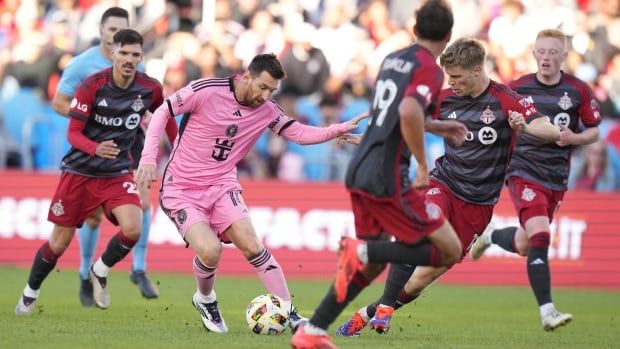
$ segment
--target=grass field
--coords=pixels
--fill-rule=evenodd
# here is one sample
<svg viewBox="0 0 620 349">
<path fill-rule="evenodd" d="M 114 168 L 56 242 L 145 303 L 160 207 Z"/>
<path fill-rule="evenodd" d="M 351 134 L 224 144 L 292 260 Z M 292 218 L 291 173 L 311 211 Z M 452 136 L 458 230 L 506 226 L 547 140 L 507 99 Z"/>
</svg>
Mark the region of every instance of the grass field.
<svg viewBox="0 0 620 349">
<path fill-rule="evenodd" d="M 112 272 L 109 280 L 112 304 L 108 311 L 81 307 L 77 297 L 78 278 L 75 271 L 69 270 L 54 272 L 44 284 L 36 313 L 28 317 L 17 317 L 13 315 L 14 306 L 27 278 L 27 270 L 0 266 L 0 348 L 285 348 L 289 346 L 290 333 L 275 337 L 254 335 L 247 328 L 244 315 L 246 305 L 253 297 L 263 292 L 262 286 L 255 278 L 239 279 L 219 276 L 217 283 L 217 290 L 222 312 L 231 331 L 225 335 L 218 335 L 204 331 L 197 313 L 191 305 L 191 296 L 195 286 L 191 275 L 153 274 L 151 279 L 159 281 L 162 296 L 156 300 L 144 300 L 125 272 Z M 563 348 L 620 348 L 620 293 L 562 289 L 554 291 L 555 301 L 562 310 L 573 312 L 575 320 L 566 327 L 550 333 L 543 331 L 531 291 L 527 288 L 450 286 L 441 284 L 435 286 L 415 304 L 395 313 L 390 333 L 384 336 L 365 330 L 359 338 L 335 338 L 335 344 L 340 348 L 503 348 Z M 290 286 L 296 304 L 306 316 L 310 316 L 329 285 L 325 282 L 292 280 Z M 355 310 L 378 295 L 383 286 L 375 284 L 356 299 L 330 329 L 330 333 Z"/>
</svg>

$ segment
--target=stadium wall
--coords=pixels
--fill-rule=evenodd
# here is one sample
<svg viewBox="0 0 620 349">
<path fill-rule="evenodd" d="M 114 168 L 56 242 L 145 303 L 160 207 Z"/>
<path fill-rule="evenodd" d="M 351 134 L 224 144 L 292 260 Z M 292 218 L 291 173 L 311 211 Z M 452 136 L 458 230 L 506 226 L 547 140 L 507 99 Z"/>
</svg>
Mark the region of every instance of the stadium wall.
<svg viewBox="0 0 620 349">
<path fill-rule="evenodd" d="M 347 194 L 341 183 L 289 183 L 274 181 L 243 181 L 244 196 L 257 232 L 279 261 L 289 277 L 332 279 L 336 266 L 336 250 L 339 237 L 344 234 L 354 235 L 353 219 Z M 620 246 L 620 193 L 605 194 L 568 192 L 552 226 L 550 256 L 553 286 L 599 288 L 620 290 L 620 255 L 617 251 Z M 50 202 L 58 180 L 58 173 L 42 173 L 15 171 L 0 171 L 0 264 L 30 267 L 34 252 L 51 233 L 52 225 L 46 220 Z M 486 285 L 527 285 L 524 258 L 502 252 L 499 248 L 490 248 L 480 262 L 472 262 L 467 258 L 443 278 L 441 282 Z M 156 200 L 158 187 L 153 187 L 153 220 L 149 241 L 148 267 L 152 271 L 190 273 L 193 255 L 179 236 L 174 226 L 159 208 Z M 239 275 L 253 275 L 254 271 L 235 248 L 225 248 L 220 268 L 221 272 Z M 500 227 L 518 224 L 508 193 L 503 192 L 491 224 Z M 78 265 L 78 242 L 74 240 L 57 267 L 75 269 Z M 98 246 L 96 256 L 100 254 L 110 235 L 116 233 L 116 228 L 106 221 L 102 224 L 102 242 Z M 130 257 L 117 266 L 121 269 L 130 269 Z"/>
</svg>

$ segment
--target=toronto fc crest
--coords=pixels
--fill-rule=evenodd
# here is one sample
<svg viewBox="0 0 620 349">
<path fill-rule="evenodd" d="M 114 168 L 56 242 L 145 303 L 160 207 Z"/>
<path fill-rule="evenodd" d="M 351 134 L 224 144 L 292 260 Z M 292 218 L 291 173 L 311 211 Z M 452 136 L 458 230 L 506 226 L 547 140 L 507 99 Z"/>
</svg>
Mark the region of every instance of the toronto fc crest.
<svg viewBox="0 0 620 349">
<path fill-rule="evenodd" d="M 480 119 L 482 122 L 488 125 L 492 123 L 496 120 L 496 117 L 493 112 L 488 105 L 484 111 L 483 111 L 481 116 Z"/>
<path fill-rule="evenodd" d="M 536 194 L 531 188 L 527 187 L 526 186 L 522 193 L 522 199 L 525 201 L 531 202 L 536 196 Z"/>
<path fill-rule="evenodd" d="M 144 108 L 144 103 L 142 99 L 141 100 L 141 95 L 138 95 L 137 99 L 134 100 L 130 108 L 136 112 L 138 112 Z"/>
<path fill-rule="evenodd" d="M 559 105 L 561 109 L 566 110 L 570 109 L 573 106 L 571 98 L 568 96 L 567 92 L 564 92 L 564 96 L 561 97 L 557 104 Z"/>
<path fill-rule="evenodd" d="M 59 200 L 59 201 L 55 203 L 50 207 L 50 211 L 56 216 L 61 216 L 65 214 L 64 207 L 61 200 Z"/>
</svg>

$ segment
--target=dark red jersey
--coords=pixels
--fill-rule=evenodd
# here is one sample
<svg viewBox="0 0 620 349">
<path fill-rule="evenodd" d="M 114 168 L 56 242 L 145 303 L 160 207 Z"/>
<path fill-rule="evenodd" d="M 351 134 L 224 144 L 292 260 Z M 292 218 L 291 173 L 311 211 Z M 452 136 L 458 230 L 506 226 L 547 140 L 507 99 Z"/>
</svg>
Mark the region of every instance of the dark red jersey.
<svg viewBox="0 0 620 349">
<path fill-rule="evenodd" d="M 377 197 L 386 197 L 397 195 L 403 190 L 410 187 L 409 172 L 410 158 L 411 154 L 402 136 L 400 129 L 399 105 L 405 96 L 415 97 L 430 116 L 436 106 L 435 102 L 443 84 L 443 73 L 430 52 L 421 46 L 415 44 L 404 49 L 389 54 L 382 63 L 377 79 L 370 112 L 369 125 L 349 164 L 345 180 L 347 188 L 364 192 Z"/>
<path fill-rule="evenodd" d="M 538 81 L 535 74 L 528 74 L 510 84 L 511 88 L 535 105 L 538 110 L 549 117 L 553 124 L 566 126 L 574 132 L 579 132 L 581 128 L 598 126 L 601 120 L 598 103 L 594 97 L 590 88 L 586 83 L 569 74 L 563 74 L 559 82 L 554 85 L 546 85 Z M 570 165 L 570 155 L 575 146 L 568 146 L 562 147 L 552 142 L 546 142 L 526 134 L 519 134 L 509 167 L 507 177 L 519 177 L 531 180 L 549 189 L 559 191 L 566 190 Z"/>
<path fill-rule="evenodd" d="M 445 141 L 445 154 L 436 160 L 436 168 L 431 173 L 431 177 L 447 185 L 458 198 L 467 202 L 482 205 L 489 205 L 497 203 L 504 180 L 511 153 L 513 138 L 513 131 L 508 122 L 510 110 L 521 113 L 528 122 L 536 118 L 543 117 L 532 104 L 506 86 L 491 80 L 486 90 L 476 98 L 468 97 L 460 97 L 454 94 L 451 89 L 445 89 L 440 96 L 439 107 L 434 117 L 440 120 L 457 120 L 465 124 L 468 129 L 466 140 L 461 146 L 456 147 Z"/>
<path fill-rule="evenodd" d="M 61 166 L 62 171 L 93 177 L 115 177 L 131 171 L 132 161 L 130 150 L 140 127 L 141 119 L 147 111 L 153 112 L 163 101 L 163 94 L 161 84 L 156 80 L 138 71 L 133 81 L 126 89 L 119 88 L 114 82 L 112 76 L 112 67 L 89 76 L 78 88 L 72 101 L 69 116 L 77 119 L 86 122 L 82 133 L 89 140 L 96 143 L 100 143 L 107 140 L 113 140 L 121 151 L 115 159 L 106 159 L 95 156 L 94 152 L 88 153 L 73 146 L 64 157 Z"/>
</svg>

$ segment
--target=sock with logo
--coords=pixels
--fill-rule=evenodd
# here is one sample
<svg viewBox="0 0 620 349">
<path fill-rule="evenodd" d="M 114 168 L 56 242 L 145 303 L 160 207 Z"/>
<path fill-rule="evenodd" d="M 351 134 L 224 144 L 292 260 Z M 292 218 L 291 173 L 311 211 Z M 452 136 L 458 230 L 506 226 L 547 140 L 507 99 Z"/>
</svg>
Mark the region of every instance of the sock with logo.
<svg viewBox="0 0 620 349">
<path fill-rule="evenodd" d="M 276 260 L 267 249 L 263 249 L 258 255 L 248 258 L 248 260 L 255 270 L 259 278 L 269 293 L 273 294 L 280 297 L 285 301 L 290 302 L 291 298 L 282 269 Z"/>
<path fill-rule="evenodd" d="M 518 229 L 517 227 L 508 227 L 501 229 L 495 229 L 491 234 L 491 242 L 499 246 L 503 249 L 507 251 L 515 253 L 517 252 L 514 241 L 515 241 L 515 236 Z"/>
<path fill-rule="evenodd" d="M 137 240 L 132 240 L 127 237 L 121 232 L 119 232 L 111 238 L 108 244 L 106 249 L 100 258 L 101 262 L 107 267 L 110 268 L 123 259 L 131 250 L 135 244 L 136 244 Z M 103 273 L 96 275 L 103 277 Z M 104 273 L 107 274 L 107 269 Z"/>
<path fill-rule="evenodd" d="M 548 262 L 548 249 L 550 242 L 550 233 L 542 231 L 534 234 L 528 239 L 529 247 L 527 259 L 527 271 L 530 284 L 539 305 L 547 304 L 552 302 L 551 298 L 550 273 Z"/>
<path fill-rule="evenodd" d="M 54 268 L 58 259 L 63 254 L 56 254 L 51 248 L 49 241 L 45 241 L 41 246 L 35 255 L 35 256 L 28 280 L 28 286 L 33 290 L 39 290 L 42 283 L 49 274 Z"/>
<path fill-rule="evenodd" d="M 193 270 L 197 286 L 197 288 L 202 295 L 210 295 L 213 289 L 217 267 L 217 265 L 214 267 L 209 267 L 202 263 L 198 257 L 199 256 L 195 256 L 193 263 Z"/>
</svg>

